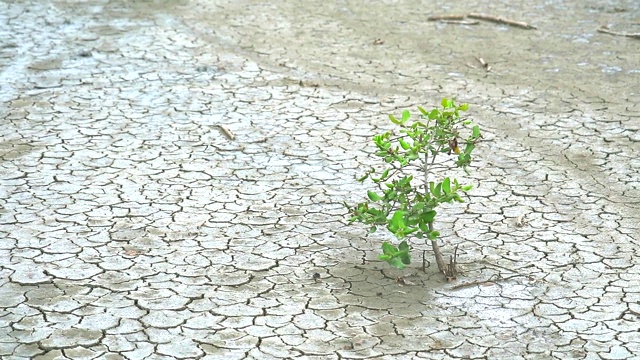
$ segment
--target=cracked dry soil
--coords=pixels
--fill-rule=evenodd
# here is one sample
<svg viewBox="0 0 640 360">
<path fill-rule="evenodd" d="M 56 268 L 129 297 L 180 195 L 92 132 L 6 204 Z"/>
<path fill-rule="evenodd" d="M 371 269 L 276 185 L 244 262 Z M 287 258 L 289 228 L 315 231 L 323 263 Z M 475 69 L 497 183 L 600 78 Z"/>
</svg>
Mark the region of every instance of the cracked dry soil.
<svg viewBox="0 0 640 360">
<path fill-rule="evenodd" d="M 241 359 L 245 358 L 366 359 L 635 359 L 640 358 L 640 49 L 638 40 L 596 32 L 600 26 L 637 33 L 640 9 L 637 1 L 451 1 L 437 5 L 415 0 L 243 1 L 19 1 L 0 2 L 0 359 Z M 467 103 L 486 134 L 470 179 L 476 185 L 468 202 L 440 215 L 445 253 L 458 244 L 463 273 L 457 283 L 445 283 L 432 263 L 424 275 L 417 264 L 400 274 L 375 259 L 384 234 L 368 235 L 364 228 L 346 226 L 342 201 L 357 202 L 366 190 L 353 179 L 372 164 L 370 136 L 387 127 L 386 115 L 399 109 L 435 104 L 445 95 Z M 486 22 L 467 26 L 426 21 L 429 15 L 473 11 L 529 22 L 539 29 L 527 30 Z M 486 59 L 493 70 L 484 70 L 475 57 Z M 413 284 L 402 286 L 394 280 L 401 274 Z M 219 125 L 231 130 L 235 140 L 226 138 Z M 427 248 L 417 243 L 415 254 Z"/>
</svg>

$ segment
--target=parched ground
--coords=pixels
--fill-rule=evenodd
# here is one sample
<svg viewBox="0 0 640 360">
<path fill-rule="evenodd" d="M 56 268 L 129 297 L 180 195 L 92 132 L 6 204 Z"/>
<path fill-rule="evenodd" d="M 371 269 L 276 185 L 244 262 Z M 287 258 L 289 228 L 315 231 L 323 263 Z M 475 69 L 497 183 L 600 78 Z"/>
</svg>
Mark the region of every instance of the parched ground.
<svg viewBox="0 0 640 360">
<path fill-rule="evenodd" d="M 0 359 L 260 359 L 283 358 L 328 359 L 464 359 L 632 359 L 640 357 L 640 49 L 638 40 L 596 32 L 602 24 L 621 32 L 640 32 L 637 1 L 540 1 L 524 4 L 452 1 L 440 7 L 417 1 L 122 1 L 3 1 L 0 6 Z M 376 259 L 381 240 L 391 240 L 383 233 L 368 235 L 365 226 L 346 226 L 344 202 L 359 202 L 368 189 L 354 180 L 374 163 L 370 136 L 389 127 L 385 115 L 418 105 L 430 106 L 449 96 L 471 104 L 471 115 L 485 132 L 469 181 L 475 185 L 466 204 L 444 210 L 438 224 L 446 254 L 459 244 L 460 278 L 448 284 L 429 260 L 426 273 L 421 272 L 423 244 L 414 244 L 415 264 L 401 273 Z M 539 29 L 528 30 L 486 22 L 468 26 L 426 21 L 429 15 L 478 11 L 529 22 Z M 492 68 L 488 73 L 475 58 L 482 57 Z"/>
</svg>

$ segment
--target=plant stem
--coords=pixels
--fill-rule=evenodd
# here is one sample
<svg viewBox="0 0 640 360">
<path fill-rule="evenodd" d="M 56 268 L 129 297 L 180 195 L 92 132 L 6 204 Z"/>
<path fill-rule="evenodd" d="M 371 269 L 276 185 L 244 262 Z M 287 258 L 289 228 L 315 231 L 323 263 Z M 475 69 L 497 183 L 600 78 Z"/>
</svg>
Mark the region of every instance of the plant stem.
<svg viewBox="0 0 640 360">
<path fill-rule="evenodd" d="M 439 271 L 444 274 L 446 274 L 446 271 L 447 267 L 444 260 L 443 256 L 440 250 L 440 248 L 437 242 L 437 239 L 433 240 L 428 240 L 427 238 L 427 241 L 431 241 L 432 249 L 434 253 L 438 267 Z M 429 230 L 433 232 L 433 223 L 429 223 Z"/>
<path fill-rule="evenodd" d="M 446 270 L 447 268 L 441 251 L 436 239 L 432 240 L 427 239 L 426 241 L 430 241 L 439 271 L 444 274 L 446 274 Z M 430 165 L 429 163 L 428 152 L 425 152 L 424 159 L 424 165 L 423 169 L 424 175 L 424 181 L 425 193 L 429 194 L 429 167 L 434 163 L 436 154 L 434 155 Z M 432 222 L 428 224 L 428 226 L 430 231 L 434 231 Z M 423 272 L 424 270 L 424 252 L 423 254 Z"/>
<path fill-rule="evenodd" d="M 424 157 L 424 163 L 423 167 L 424 177 L 424 188 L 425 194 L 429 194 L 429 165 L 430 167 L 428 160 L 428 152 L 425 152 Z"/>
</svg>

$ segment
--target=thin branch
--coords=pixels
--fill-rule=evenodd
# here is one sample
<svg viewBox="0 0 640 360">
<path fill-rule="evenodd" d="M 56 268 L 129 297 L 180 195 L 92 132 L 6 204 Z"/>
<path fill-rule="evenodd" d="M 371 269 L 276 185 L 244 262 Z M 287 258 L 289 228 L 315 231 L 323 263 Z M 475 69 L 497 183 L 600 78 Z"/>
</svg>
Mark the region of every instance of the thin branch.
<svg viewBox="0 0 640 360">
<path fill-rule="evenodd" d="M 380 178 L 380 181 L 376 183 L 378 184 L 380 184 L 384 181 L 386 181 L 390 179 L 402 169 L 396 167 L 392 165 L 393 169 L 394 169 L 392 173 L 388 174 L 387 175 L 385 179 Z M 380 188 L 382 188 L 382 185 L 380 185 Z"/>
<path fill-rule="evenodd" d="M 610 30 L 607 26 L 603 26 L 597 30 L 599 32 L 608 34 L 616 36 L 630 37 L 631 38 L 640 39 L 640 33 L 635 33 L 619 32 Z"/>
<path fill-rule="evenodd" d="M 465 17 L 465 15 L 449 14 L 445 14 L 447 15 L 437 15 L 431 16 L 427 18 L 428 21 L 432 21 L 451 20 L 463 20 Z"/>
<path fill-rule="evenodd" d="M 442 23 L 448 24 L 465 25 L 477 25 L 481 22 L 477 21 L 463 20 L 443 20 L 445 19 L 439 21 Z"/>
<path fill-rule="evenodd" d="M 235 138 L 235 137 L 231 131 L 224 126 L 222 125 L 217 125 L 217 126 L 225 136 L 226 137 L 230 140 L 234 140 Z"/>
<path fill-rule="evenodd" d="M 518 277 L 529 277 L 528 275 L 524 275 L 520 274 L 504 277 L 498 274 L 495 274 L 488 278 L 489 279 L 467 282 L 454 286 L 449 289 L 456 290 L 477 285 L 491 285 L 501 281 L 506 281 Z"/>
<path fill-rule="evenodd" d="M 433 156 L 431 163 L 432 166 L 435 162 L 437 155 L 440 154 L 443 147 L 441 144 L 436 150 L 435 154 Z"/>
<path fill-rule="evenodd" d="M 424 157 L 424 163 L 423 167 L 424 175 L 424 189 L 425 193 L 429 193 L 429 168 L 430 164 L 428 162 L 428 152 L 425 152 Z"/>
<path fill-rule="evenodd" d="M 536 29 L 536 27 L 524 22 L 516 21 L 501 17 L 480 13 L 471 13 L 467 15 L 469 18 L 489 21 L 502 24 L 518 27 L 526 29 Z"/>
</svg>

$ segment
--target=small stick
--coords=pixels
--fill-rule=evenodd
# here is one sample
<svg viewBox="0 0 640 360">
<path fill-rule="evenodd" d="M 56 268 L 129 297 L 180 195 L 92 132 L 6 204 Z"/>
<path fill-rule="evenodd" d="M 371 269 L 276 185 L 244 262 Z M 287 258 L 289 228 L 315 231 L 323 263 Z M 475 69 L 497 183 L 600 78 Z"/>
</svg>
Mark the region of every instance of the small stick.
<svg viewBox="0 0 640 360">
<path fill-rule="evenodd" d="M 465 16 L 465 15 L 446 14 L 448 15 L 437 15 L 431 16 L 427 18 L 428 21 L 432 21 L 451 20 L 464 20 Z"/>
<path fill-rule="evenodd" d="M 225 136 L 230 140 L 234 140 L 235 138 L 235 137 L 231 131 L 225 127 L 221 125 L 217 125 L 218 127 Z"/>
<path fill-rule="evenodd" d="M 477 281 L 467 282 L 451 287 L 451 290 L 456 290 L 461 289 L 467 287 L 478 285 L 488 284 L 489 283 L 493 283 L 490 279 L 488 280 L 481 280 Z"/>
<path fill-rule="evenodd" d="M 516 21 L 508 19 L 501 17 L 480 13 L 471 13 L 467 15 L 470 18 L 489 21 L 502 24 L 518 27 L 526 29 L 536 29 L 536 27 L 524 22 Z"/>
<path fill-rule="evenodd" d="M 440 20 L 441 23 L 453 24 L 464 25 L 475 25 L 479 24 L 479 21 L 458 20 Z"/>
<path fill-rule="evenodd" d="M 519 274 L 506 277 L 504 277 L 495 274 L 485 280 L 481 280 L 463 283 L 449 288 L 452 290 L 456 290 L 467 287 L 492 283 L 494 284 L 500 281 L 505 281 L 513 278 L 520 277 L 530 277 L 527 275 L 523 275 Z"/>
<path fill-rule="evenodd" d="M 491 66 L 487 63 L 486 62 L 483 58 L 477 57 L 476 58 L 480 63 L 486 70 L 487 72 L 491 71 Z"/>
<path fill-rule="evenodd" d="M 640 33 L 632 33 L 620 32 L 609 30 L 608 26 L 603 26 L 597 30 L 599 32 L 608 34 L 616 36 L 620 36 L 633 38 L 640 39 Z"/>
</svg>

